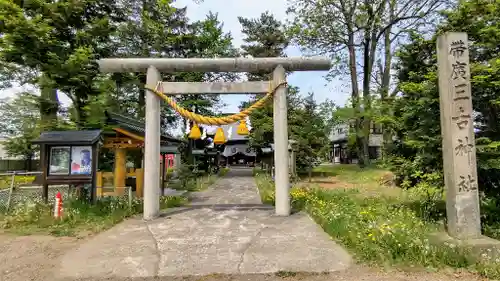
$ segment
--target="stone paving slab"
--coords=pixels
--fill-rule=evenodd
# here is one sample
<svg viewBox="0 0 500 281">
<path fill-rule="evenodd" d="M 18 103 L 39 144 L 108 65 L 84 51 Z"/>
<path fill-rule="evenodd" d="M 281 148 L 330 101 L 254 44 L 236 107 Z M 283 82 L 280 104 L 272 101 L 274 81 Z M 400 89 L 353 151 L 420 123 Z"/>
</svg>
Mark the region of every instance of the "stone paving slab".
<svg viewBox="0 0 500 281">
<path fill-rule="evenodd" d="M 276 217 L 272 209 L 259 207 L 260 202 L 253 179 L 247 172 L 231 171 L 225 178 L 220 180 L 209 190 L 196 194 L 191 207 L 174 210 L 157 220 L 146 222 L 139 219 L 131 219 L 91 239 L 63 258 L 58 277 L 72 279 L 81 278 L 140 277 L 206 275 L 216 273 L 234 274 L 255 273 L 268 273 L 280 271 L 329 272 L 344 270 L 351 264 L 351 258 L 347 252 L 335 243 L 304 213 L 295 214 L 289 217 Z"/>
</svg>

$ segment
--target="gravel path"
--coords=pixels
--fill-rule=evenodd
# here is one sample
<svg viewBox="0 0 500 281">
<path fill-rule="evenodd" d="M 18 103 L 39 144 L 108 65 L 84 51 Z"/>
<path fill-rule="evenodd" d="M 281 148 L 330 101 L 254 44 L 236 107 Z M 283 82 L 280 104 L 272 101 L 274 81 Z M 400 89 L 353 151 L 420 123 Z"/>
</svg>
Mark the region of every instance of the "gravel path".
<svg viewBox="0 0 500 281">
<path fill-rule="evenodd" d="M 53 272 L 59 264 L 59 258 L 65 253 L 70 250 L 78 244 L 79 240 L 75 238 L 65 237 L 39 236 L 41 235 L 25 236 L 14 236 L 1 234 L 0 237 L 0 280 L 5 281 L 51 280 Z"/>
</svg>

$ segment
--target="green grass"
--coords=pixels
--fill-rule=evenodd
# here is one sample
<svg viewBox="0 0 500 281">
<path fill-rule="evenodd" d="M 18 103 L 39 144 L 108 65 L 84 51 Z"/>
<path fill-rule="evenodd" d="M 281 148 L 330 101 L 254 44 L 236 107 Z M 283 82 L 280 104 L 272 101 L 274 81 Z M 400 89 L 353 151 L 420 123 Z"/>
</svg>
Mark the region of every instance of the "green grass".
<svg viewBox="0 0 500 281">
<path fill-rule="evenodd" d="M 53 218 L 53 206 L 50 204 L 45 204 L 38 202 L 28 202 L 25 204 L 15 206 L 9 213 L 0 214 L 0 229 L 6 232 L 23 235 L 36 234 L 48 234 L 60 236 L 76 236 L 99 232 L 107 229 L 113 226 L 127 218 L 141 213 L 143 207 L 142 200 L 136 199 L 132 200 L 132 205 L 130 205 L 128 199 L 114 198 L 105 198 L 100 200 L 94 205 L 78 200 L 68 200 L 64 202 L 63 214 L 63 218 L 59 220 Z M 187 189 L 190 191 L 197 191 L 202 190 L 213 184 L 220 176 L 224 176 L 229 169 L 221 169 L 219 175 L 204 175 L 188 183 Z M 179 196 L 162 196 L 160 199 L 160 209 L 183 206 L 188 201 L 187 197 Z"/>
<path fill-rule="evenodd" d="M 51 204 L 35 203 L 29 203 L 17 206 L 12 212 L 0 215 L 0 227 L 6 232 L 23 235 L 36 234 L 49 234 L 59 236 L 76 236 L 99 232 L 108 229 L 127 218 L 142 213 L 142 200 L 133 200 L 131 207 L 127 199 L 111 198 L 106 198 L 99 201 L 94 205 L 78 200 L 70 200 L 66 201 L 63 207 L 63 219 L 53 219 L 53 207 Z M 176 196 L 165 196 L 160 198 L 160 207 L 162 209 L 181 206 L 188 200 L 184 197 Z"/>
<path fill-rule="evenodd" d="M 456 245 L 435 242 L 430 239 L 430 235 L 443 230 L 443 209 L 442 194 L 436 187 L 420 186 L 407 190 L 400 190 L 396 193 L 391 191 L 398 188 L 385 186 L 378 181 L 386 172 L 376 168 L 361 169 L 353 165 L 319 166 L 316 172 L 328 173 L 330 177 L 334 176 L 336 181 L 345 181 L 351 188 L 320 189 L 317 184 L 294 186 L 291 191 L 292 207 L 307 211 L 328 234 L 351 252 L 358 261 L 378 266 L 419 267 L 437 269 L 445 267 L 466 268 L 491 278 L 500 278 L 500 260 L 485 256 L 479 259 L 471 254 L 470 250 Z M 255 176 L 263 202 L 273 204 L 274 200 L 274 185 L 268 175 L 262 172 L 256 171 Z"/>
<path fill-rule="evenodd" d="M 322 165 L 314 168 L 315 174 L 322 173 L 328 176 L 335 176 L 337 179 L 354 184 L 363 184 L 367 183 L 371 184 L 378 183 L 379 179 L 387 172 L 376 167 L 371 167 L 363 169 L 356 165 Z"/>
</svg>

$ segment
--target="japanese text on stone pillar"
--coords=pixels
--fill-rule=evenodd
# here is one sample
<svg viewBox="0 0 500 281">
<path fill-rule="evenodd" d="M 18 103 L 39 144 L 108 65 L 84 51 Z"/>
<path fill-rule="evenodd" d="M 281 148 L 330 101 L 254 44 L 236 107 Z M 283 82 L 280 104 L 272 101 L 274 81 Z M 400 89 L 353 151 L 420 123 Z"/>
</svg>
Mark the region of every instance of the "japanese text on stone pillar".
<svg viewBox="0 0 500 281">
<path fill-rule="evenodd" d="M 469 85 L 470 81 L 468 74 L 469 65 L 466 58 L 467 44 L 461 40 L 453 41 L 449 47 L 450 55 L 454 58 L 451 62 L 451 80 L 452 85 L 450 85 L 453 90 L 453 97 L 452 101 L 455 112 L 452 119 L 456 125 L 456 137 L 454 151 L 456 157 L 463 157 L 470 167 L 473 163 L 472 154 L 475 147 L 473 140 L 473 136 L 469 136 L 470 132 L 474 133 L 469 126 L 473 126 L 472 113 L 472 106 L 470 89 Z M 477 191 L 477 183 L 475 178 L 469 173 L 464 174 L 458 174 L 457 183 L 459 193 Z"/>
</svg>

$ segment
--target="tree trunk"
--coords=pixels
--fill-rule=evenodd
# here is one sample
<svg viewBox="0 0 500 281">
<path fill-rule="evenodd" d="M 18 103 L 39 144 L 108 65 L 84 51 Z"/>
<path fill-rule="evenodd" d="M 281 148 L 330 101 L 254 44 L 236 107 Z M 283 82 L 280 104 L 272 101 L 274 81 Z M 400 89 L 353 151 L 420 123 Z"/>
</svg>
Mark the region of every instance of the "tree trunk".
<svg viewBox="0 0 500 281">
<path fill-rule="evenodd" d="M 27 170 L 28 172 L 32 171 L 32 164 L 33 154 L 29 154 L 27 158 Z M 31 148 L 31 145 L 30 146 Z"/>
<path fill-rule="evenodd" d="M 390 72 L 392 63 L 391 42 L 391 36 L 392 26 L 390 26 L 385 30 L 384 37 L 384 66 L 382 72 L 382 84 L 380 96 L 382 105 L 382 116 L 388 116 L 392 114 L 389 109 L 391 98 L 389 96 L 390 76 Z M 382 155 L 383 159 L 387 158 L 390 147 L 392 143 L 392 133 L 388 126 L 383 126 L 383 144 Z M 391 1 L 389 6 L 390 12 L 390 21 L 392 22 L 394 18 L 395 1 Z"/>
<path fill-rule="evenodd" d="M 84 109 L 84 108 L 86 104 L 84 102 L 77 98 L 77 99 L 73 101 L 75 113 L 75 120 L 76 128 L 79 130 L 85 128 L 87 116 L 86 117 L 86 112 Z"/>
<path fill-rule="evenodd" d="M 145 94 L 144 87 L 146 83 L 146 75 L 141 73 L 142 74 L 138 74 L 140 83 L 139 88 L 138 106 L 137 110 L 138 114 L 137 118 L 145 118 Z"/>
<path fill-rule="evenodd" d="M 39 85 L 41 93 L 40 98 L 40 105 L 41 127 L 42 130 L 52 130 L 57 128 L 57 115 L 59 108 L 59 103 L 57 94 L 57 90 L 54 85 L 53 81 L 46 75 L 43 73 L 39 80 Z"/>
<path fill-rule="evenodd" d="M 354 36 L 352 28 L 348 26 L 349 37 L 348 41 L 349 63 L 351 83 L 352 87 L 352 91 L 351 96 L 354 113 L 355 130 L 356 140 L 356 144 L 358 159 L 358 164 L 362 167 L 364 166 L 363 157 L 359 156 L 364 154 L 363 151 L 362 124 L 361 120 L 359 94 L 358 78 L 357 74 L 356 57 L 355 47 L 354 40 Z"/>
</svg>

